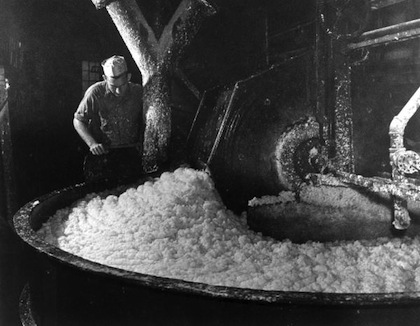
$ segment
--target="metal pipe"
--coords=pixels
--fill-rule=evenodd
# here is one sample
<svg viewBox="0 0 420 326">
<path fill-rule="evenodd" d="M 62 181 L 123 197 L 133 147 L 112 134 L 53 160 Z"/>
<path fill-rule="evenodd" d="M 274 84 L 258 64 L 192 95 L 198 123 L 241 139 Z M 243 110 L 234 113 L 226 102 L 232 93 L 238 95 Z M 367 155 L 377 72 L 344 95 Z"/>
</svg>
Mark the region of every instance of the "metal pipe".
<svg viewBox="0 0 420 326">
<path fill-rule="evenodd" d="M 168 151 L 171 132 L 171 111 L 169 101 L 169 84 L 171 76 L 171 71 L 175 67 L 182 53 L 198 30 L 204 18 L 217 12 L 206 0 L 182 0 L 171 19 L 165 27 L 159 39 L 155 35 L 153 30 L 144 17 L 135 0 L 92 0 L 93 4 L 98 8 L 106 7 L 108 12 L 122 37 L 142 75 L 143 84 L 145 88 L 144 93 L 144 105 L 147 112 L 144 145 L 143 163 L 145 171 L 150 172 L 157 170 L 160 164 L 165 162 L 168 157 Z"/>
<path fill-rule="evenodd" d="M 365 32 L 358 38 L 361 40 L 376 38 L 378 37 L 387 35 L 404 31 L 406 31 L 420 27 L 420 19 L 410 21 L 401 23 L 377 29 Z"/>
<path fill-rule="evenodd" d="M 408 122 L 411 118 L 416 112 L 420 105 L 420 86 L 417 90 L 400 112 L 393 119 L 390 124 L 389 130 L 390 140 L 390 151 L 391 157 L 397 150 L 405 149 L 403 144 L 404 136 L 404 131 L 406 126 Z"/>
<path fill-rule="evenodd" d="M 352 43 L 348 44 L 348 49 L 351 50 L 367 47 L 377 46 L 383 44 L 402 41 L 406 40 L 420 36 L 420 19 L 410 21 L 366 32 L 362 34 L 359 38 L 360 42 Z"/>
<path fill-rule="evenodd" d="M 143 80 L 143 84 L 146 84 L 151 76 L 156 73 L 162 74 L 162 70 L 172 65 L 178 60 L 181 53 L 189 43 L 198 30 L 204 17 L 214 14 L 216 12 L 215 8 L 205 0 L 183 0 L 178 7 L 168 24 L 166 25 L 160 38 L 157 39 L 154 32 L 142 13 L 135 0 L 116 0 L 112 1 L 98 0 L 92 0 L 93 4 L 98 8 L 103 8 L 105 5 L 108 12 L 122 37 L 134 60 L 142 74 Z"/>
<path fill-rule="evenodd" d="M 366 189 L 372 192 L 377 193 L 388 194 L 402 198 L 406 198 L 415 201 L 420 201 L 420 192 L 418 186 L 407 183 L 399 185 L 390 179 L 374 177 L 364 177 L 364 176 L 351 173 L 347 173 L 342 171 L 335 171 L 333 176 L 330 175 L 312 174 L 309 179 L 316 185 L 343 186 L 344 184 L 349 185 L 355 185 Z"/>
<path fill-rule="evenodd" d="M 399 170 L 398 163 L 407 153 L 404 147 L 404 131 L 408 122 L 416 112 L 420 105 L 420 87 L 417 90 L 397 116 L 394 117 L 390 124 L 389 130 L 390 140 L 390 162 L 392 169 L 392 176 L 395 181 L 398 182 L 404 183 L 405 179 L 404 174 Z M 407 208 L 407 203 L 405 199 L 398 196 L 394 196 L 394 220 L 393 224 L 396 229 L 406 229 L 410 224 L 410 217 Z"/>
<path fill-rule="evenodd" d="M 135 0 L 126 0 L 122 1 L 113 1 L 108 4 L 106 8 L 132 56 L 142 75 L 143 84 L 147 83 L 150 77 L 157 70 L 157 61 L 156 50 L 158 42 L 153 31 L 144 17 Z M 95 3 L 98 0 L 91 0 Z"/>
<path fill-rule="evenodd" d="M 198 31 L 205 17 L 210 16 L 216 13 L 216 9 L 208 1 L 202 0 L 183 0 L 180 4 L 169 22 L 165 27 L 159 40 L 159 49 L 158 53 L 159 57 L 159 61 L 167 61 L 168 64 L 174 64 L 179 59 L 180 55 L 191 41 Z"/>
</svg>

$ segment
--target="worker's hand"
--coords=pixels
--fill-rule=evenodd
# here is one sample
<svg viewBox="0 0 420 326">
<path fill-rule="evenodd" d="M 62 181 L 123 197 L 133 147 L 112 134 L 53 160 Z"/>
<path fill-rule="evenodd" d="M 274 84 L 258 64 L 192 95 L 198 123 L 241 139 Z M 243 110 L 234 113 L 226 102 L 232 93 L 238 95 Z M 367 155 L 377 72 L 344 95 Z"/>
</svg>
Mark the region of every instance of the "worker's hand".
<svg viewBox="0 0 420 326">
<path fill-rule="evenodd" d="M 94 155 L 102 155 L 108 153 L 108 150 L 104 145 L 99 143 L 100 144 L 95 144 L 91 146 L 90 147 L 90 152 Z"/>
</svg>

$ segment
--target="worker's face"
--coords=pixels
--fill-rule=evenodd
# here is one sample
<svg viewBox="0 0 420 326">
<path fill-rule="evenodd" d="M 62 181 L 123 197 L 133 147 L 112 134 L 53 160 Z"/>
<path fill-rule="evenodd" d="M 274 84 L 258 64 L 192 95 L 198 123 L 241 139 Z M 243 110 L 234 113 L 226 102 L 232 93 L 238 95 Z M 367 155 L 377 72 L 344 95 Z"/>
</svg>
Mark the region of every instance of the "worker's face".
<svg viewBox="0 0 420 326">
<path fill-rule="evenodd" d="M 127 91 L 128 87 L 128 82 L 129 82 L 131 78 L 131 74 L 129 73 L 125 73 L 122 75 L 117 77 L 117 78 L 105 76 L 105 74 L 103 77 L 107 84 L 110 90 L 115 96 L 119 97 L 124 96 Z"/>
</svg>

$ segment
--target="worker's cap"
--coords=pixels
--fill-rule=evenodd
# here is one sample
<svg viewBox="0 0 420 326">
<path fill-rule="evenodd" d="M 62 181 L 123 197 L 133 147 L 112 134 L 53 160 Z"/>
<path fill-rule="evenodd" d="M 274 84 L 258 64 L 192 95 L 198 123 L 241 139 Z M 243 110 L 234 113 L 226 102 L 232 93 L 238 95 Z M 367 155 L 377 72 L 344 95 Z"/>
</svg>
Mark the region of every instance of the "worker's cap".
<svg viewBox="0 0 420 326">
<path fill-rule="evenodd" d="M 115 55 L 105 60 L 102 63 L 102 65 L 105 76 L 113 79 L 117 79 L 123 75 L 127 72 L 127 65 L 124 57 Z"/>
</svg>

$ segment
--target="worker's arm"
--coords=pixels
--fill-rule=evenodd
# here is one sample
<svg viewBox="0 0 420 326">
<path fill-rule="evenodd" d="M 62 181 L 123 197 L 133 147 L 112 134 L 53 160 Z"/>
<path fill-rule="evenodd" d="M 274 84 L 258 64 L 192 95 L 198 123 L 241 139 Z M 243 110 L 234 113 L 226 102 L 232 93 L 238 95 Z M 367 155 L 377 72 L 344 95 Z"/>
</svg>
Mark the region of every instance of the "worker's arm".
<svg viewBox="0 0 420 326">
<path fill-rule="evenodd" d="M 90 152 L 95 155 L 99 155 L 106 154 L 108 151 L 106 147 L 102 144 L 97 142 L 92 135 L 88 128 L 87 124 L 75 118 L 73 120 L 73 124 L 75 129 L 84 142 L 86 143 L 89 148 Z"/>
</svg>

